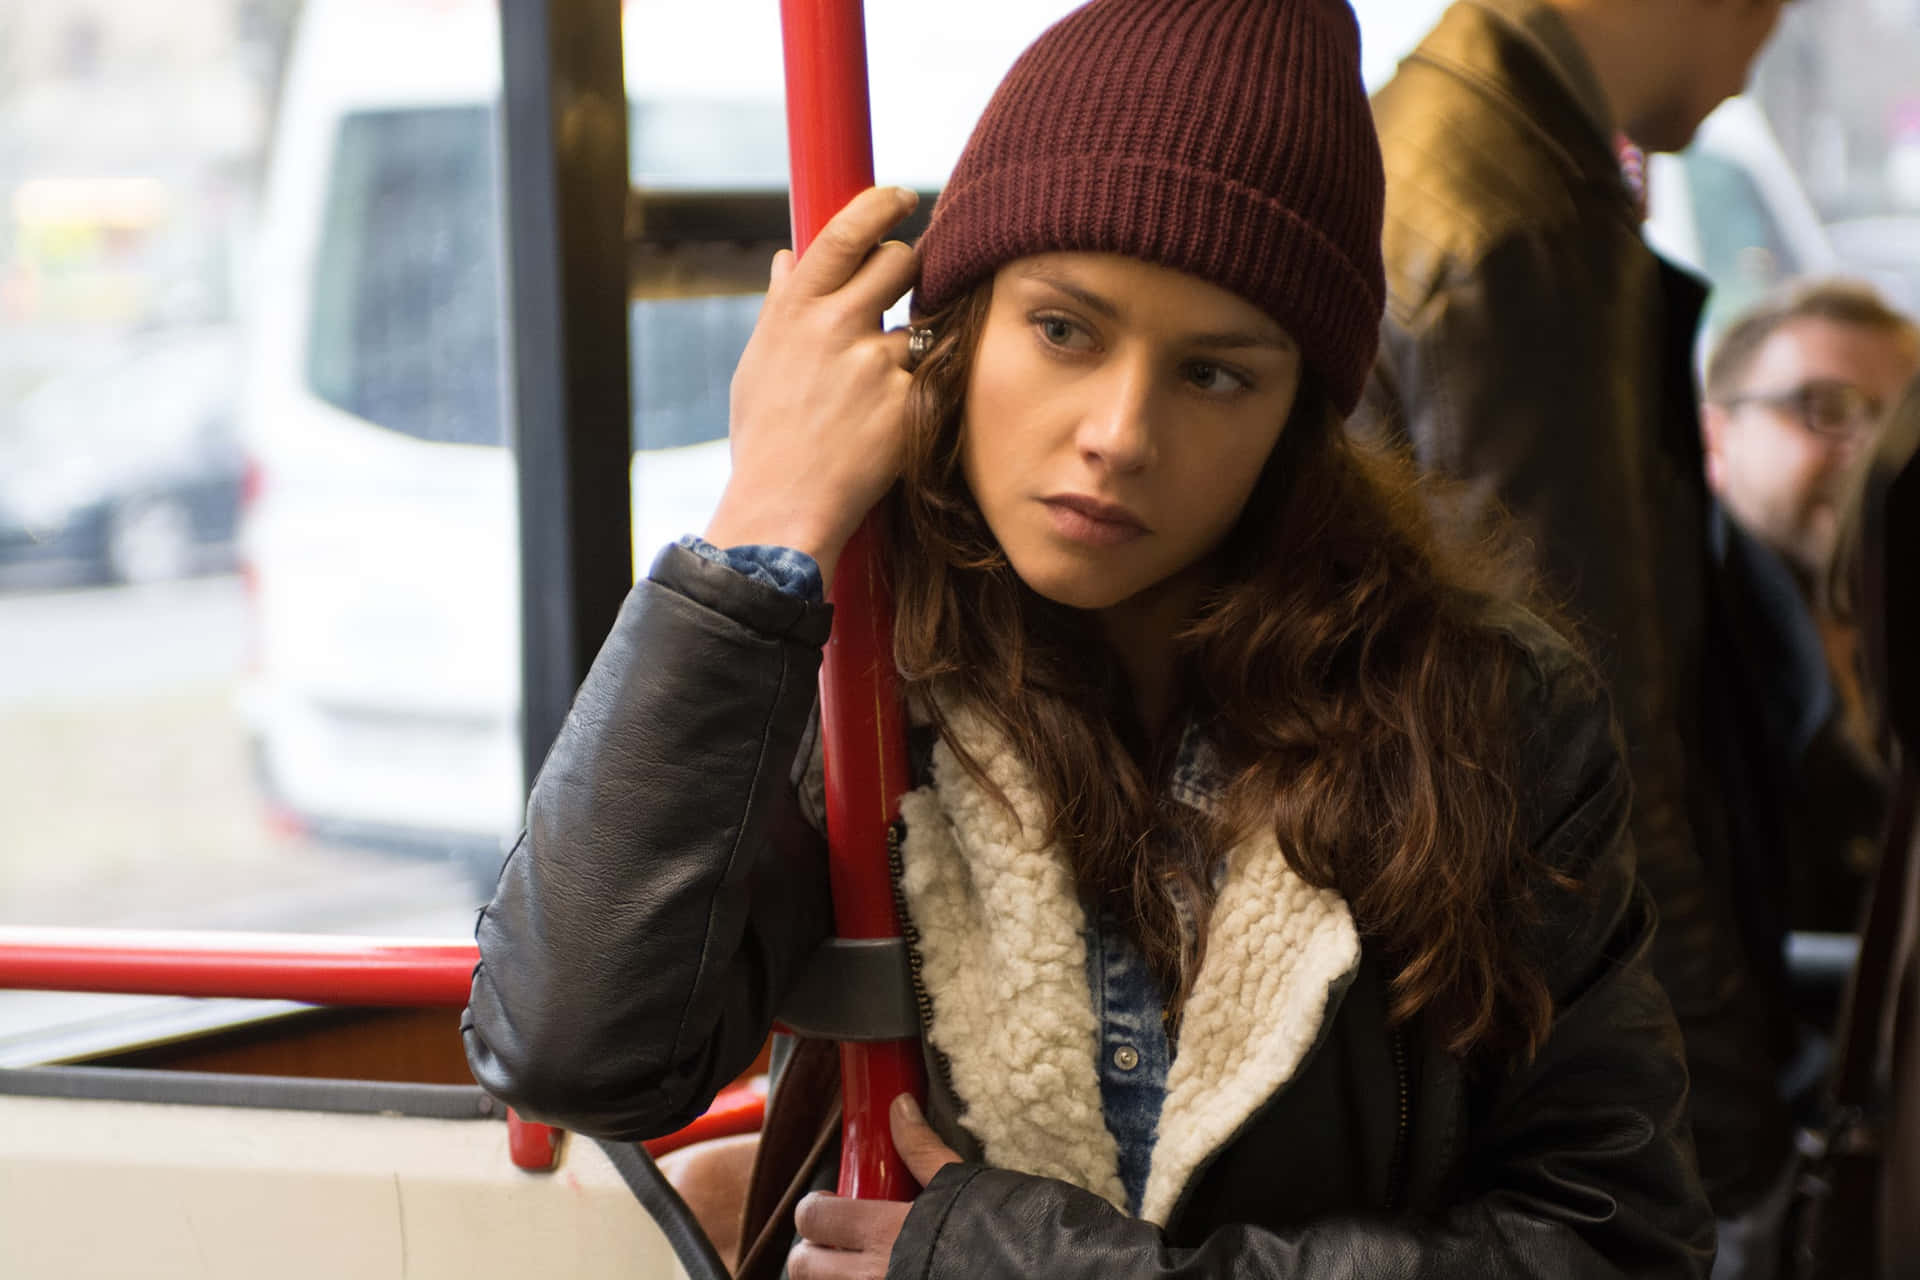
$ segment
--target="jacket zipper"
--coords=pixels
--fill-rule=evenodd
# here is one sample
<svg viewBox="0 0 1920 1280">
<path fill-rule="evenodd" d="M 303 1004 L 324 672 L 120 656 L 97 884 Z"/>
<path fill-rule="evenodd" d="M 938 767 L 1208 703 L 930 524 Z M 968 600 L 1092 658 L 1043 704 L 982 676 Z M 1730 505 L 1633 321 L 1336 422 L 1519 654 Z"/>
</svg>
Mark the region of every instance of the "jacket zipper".
<svg viewBox="0 0 1920 1280">
<path fill-rule="evenodd" d="M 1388 1173 L 1387 1208 L 1389 1212 L 1403 1209 L 1406 1193 L 1407 1167 L 1410 1121 L 1410 1081 L 1405 1024 L 1393 1028 L 1389 1038 L 1397 1086 L 1398 1105 L 1396 1134 Z"/>
<path fill-rule="evenodd" d="M 920 946 L 921 937 L 908 909 L 902 884 L 903 862 L 904 820 L 896 818 L 889 826 L 887 840 L 890 883 L 896 914 L 907 949 L 912 991 L 925 1048 L 934 1065 L 938 1086 L 951 1098 L 950 1067 L 946 1054 L 925 1040 L 927 1028 L 931 1025 L 932 1005 L 924 987 Z"/>
</svg>

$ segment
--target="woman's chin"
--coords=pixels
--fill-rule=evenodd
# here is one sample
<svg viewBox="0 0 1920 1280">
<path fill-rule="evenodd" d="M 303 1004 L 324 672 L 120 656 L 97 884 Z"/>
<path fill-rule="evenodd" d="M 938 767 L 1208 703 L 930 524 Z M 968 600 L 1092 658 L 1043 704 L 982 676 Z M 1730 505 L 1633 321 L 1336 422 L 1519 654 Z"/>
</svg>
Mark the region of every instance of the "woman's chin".
<svg viewBox="0 0 1920 1280">
<path fill-rule="evenodd" d="M 1043 563 L 1023 564 L 1020 558 L 1010 557 L 1011 564 L 1027 587 L 1046 600 L 1059 605 L 1080 610 L 1095 611 L 1108 608 L 1130 598 L 1142 588 L 1142 584 L 1134 580 L 1135 575 L 1121 573 L 1098 566 L 1049 564 Z"/>
</svg>

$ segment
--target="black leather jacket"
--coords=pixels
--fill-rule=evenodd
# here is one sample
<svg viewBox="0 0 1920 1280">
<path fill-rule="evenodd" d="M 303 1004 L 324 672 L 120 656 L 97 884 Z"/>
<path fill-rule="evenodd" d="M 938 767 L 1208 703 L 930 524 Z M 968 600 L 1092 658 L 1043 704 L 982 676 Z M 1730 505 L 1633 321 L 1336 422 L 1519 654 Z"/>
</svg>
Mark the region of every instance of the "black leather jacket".
<svg viewBox="0 0 1920 1280">
<path fill-rule="evenodd" d="M 1550 632 L 1522 616 L 1511 630 L 1533 659 L 1520 695 L 1531 710 L 1522 813 L 1542 862 L 1577 879 L 1579 890 L 1554 889 L 1533 937 L 1559 1005 L 1550 1038 L 1526 1067 L 1462 1066 L 1416 1024 L 1403 1036 L 1400 1062 L 1385 1020 L 1385 967 L 1370 945 L 1310 1059 L 1208 1162 L 1163 1232 L 1066 1183 L 965 1163 L 944 1170 L 914 1204 L 888 1271 L 898 1277 L 1304 1276 L 1591 1277 L 1704 1275 L 1713 1231 L 1681 1118 L 1686 1078 L 1670 1008 L 1646 964 L 1651 912 L 1634 879 L 1625 823 L 1629 788 L 1604 700 Z M 824 854 L 794 786 L 830 614 L 674 547 L 632 592 L 533 788 L 527 827 L 477 928 L 481 957 L 462 1031 L 476 1079 L 527 1115 L 593 1134 L 634 1140 L 683 1126 L 756 1055 L 785 992 L 829 926 Z M 975 1149 L 943 1097 L 928 1110 L 956 1150 Z"/>
<path fill-rule="evenodd" d="M 1724 753 L 1739 748 L 1705 696 L 1728 635 L 1708 579 L 1707 502 L 1690 357 L 1703 288 L 1647 249 L 1611 143 L 1606 104 L 1580 49 L 1556 14 L 1535 0 L 1461 0 L 1374 99 L 1388 181 L 1384 243 L 1390 294 L 1380 357 L 1356 431 L 1409 446 L 1421 465 L 1458 480 L 1468 522 L 1500 508 L 1515 517 L 1550 585 L 1580 626 L 1618 705 L 1636 787 L 1632 828 L 1642 875 L 1660 911 L 1653 965 L 1672 998 L 1686 1041 L 1693 1084 L 1692 1121 L 1705 1183 L 1723 1215 L 1743 1209 L 1768 1186 L 1786 1151 L 1787 1121 L 1774 1089 L 1782 1046 L 1750 970 L 1777 968 L 1780 940 L 1735 917 L 1736 883 L 1746 872 L 1733 838 L 1737 777 Z"/>
</svg>

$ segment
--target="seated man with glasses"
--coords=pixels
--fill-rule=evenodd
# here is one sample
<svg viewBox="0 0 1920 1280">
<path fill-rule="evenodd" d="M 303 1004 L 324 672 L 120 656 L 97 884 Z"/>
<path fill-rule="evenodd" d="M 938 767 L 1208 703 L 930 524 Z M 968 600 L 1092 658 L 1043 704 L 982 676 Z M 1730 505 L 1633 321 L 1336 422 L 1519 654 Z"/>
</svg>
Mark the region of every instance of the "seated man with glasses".
<svg viewBox="0 0 1920 1280">
<path fill-rule="evenodd" d="M 1711 540 L 1740 634 L 1733 638 L 1743 666 L 1730 689 L 1767 776 L 1750 779 L 1749 795 L 1771 797 L 1771 813 L 1745 815 L 1754 828 L 1741 843 L 1753 852 L 1773 847 L 1782 866 L 1767 868 L 1763 857 L 1748 860 L 1749 891 L 1757 898 L 1777 897 L 1782 928 L 1847 932 L 1856 929 L 1885 806 L 1885 770 L 1859 677 L 1855 635 L 1822 605 L 1838 516 L 1854 466 L 1920 369 L 1920 328 L 1863 283 L 1816 280 L 1744 314 L 1724 332 L 1708 361 L 1702 421 L 1708 480 L 1716 500 Z"/>
</svg>

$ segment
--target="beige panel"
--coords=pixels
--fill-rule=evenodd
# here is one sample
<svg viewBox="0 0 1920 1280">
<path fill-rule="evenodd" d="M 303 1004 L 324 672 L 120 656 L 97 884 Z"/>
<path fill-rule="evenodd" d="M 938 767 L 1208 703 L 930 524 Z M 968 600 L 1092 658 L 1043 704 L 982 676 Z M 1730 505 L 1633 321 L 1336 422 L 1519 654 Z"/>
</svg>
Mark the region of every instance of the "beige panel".
<svg viewBox="0 0 1920 1280">
<path fill-rule="evenodd" d="M 11 1280 L 338 1280 L 530 1280 L 547 1277 L 678 1280 L 683 1275 L 667 1243 L 593 1142 L 569 1138 L 556 1172 L 530 1175 L 511 1166 L 504 1123 L 150 1104 L 0 1097 L 0 1274 Z"/>
</svg>

